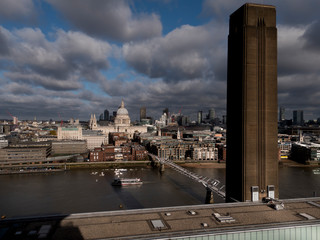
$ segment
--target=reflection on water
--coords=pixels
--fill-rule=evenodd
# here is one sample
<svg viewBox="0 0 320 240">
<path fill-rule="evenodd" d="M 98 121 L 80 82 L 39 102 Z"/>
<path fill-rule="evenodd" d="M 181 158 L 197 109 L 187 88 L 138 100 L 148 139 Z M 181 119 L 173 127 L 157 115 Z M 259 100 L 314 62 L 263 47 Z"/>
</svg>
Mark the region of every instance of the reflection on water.
<svg viewBox="0 0 320 240">
<path fill-rule="evenodd" d="M 114 187 L 110 184 L 116 176 L 114 170 L 74 170 L 70 171 L 44 174 L 28 174 L 0 176 L 0 215 L 7 215 L 8 217 L 19 216 L 27 216 L 49 214 L 68 214 L 72 213 L 144 208 L 173 206 L 203 204 L 205 200 L 205 190 L 202 185 L 170 169 L 166 169 L 162 175 L 157 169 L 136 168 L 122 171 L 120 177 L 131 178 L 141 178 L 143 184 L 138 186 Z M 309 168 L 288 168 L 284 167 L 279 169 L 280 198 L 284 199 L 289 198 L 312 197 L 317 190 L 320 196 L 320 174 L 316 173 L 315 169 Z M 200 175 L 209 177 L 219 179 L 223 185 L 225 181 L 225 169 L 190 168 L 188 169 Z M 215 196 L 215 202 L 225 202 L 220 197 Z"/>
</svg>

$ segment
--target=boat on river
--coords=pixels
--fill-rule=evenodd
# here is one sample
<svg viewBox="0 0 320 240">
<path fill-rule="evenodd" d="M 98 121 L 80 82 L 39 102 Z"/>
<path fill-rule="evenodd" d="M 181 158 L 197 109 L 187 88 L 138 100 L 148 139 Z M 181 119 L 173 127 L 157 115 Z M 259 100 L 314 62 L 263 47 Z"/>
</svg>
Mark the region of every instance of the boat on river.
<svg viewBox="0 0 320 240">
<path fill-rule="evenodd" d="M 316 169 L 313 169 L 313 174 L 317 174 L 316 175 L 320 174 L 320 168 Z"/>
<path fill-rule="evenodd" d="M 143 183 L 140 178 L 115 178 L 113 182 L 112 183 L 113 186 L 120 186 L 137 185 L 141 185 Z"/>
</svg>

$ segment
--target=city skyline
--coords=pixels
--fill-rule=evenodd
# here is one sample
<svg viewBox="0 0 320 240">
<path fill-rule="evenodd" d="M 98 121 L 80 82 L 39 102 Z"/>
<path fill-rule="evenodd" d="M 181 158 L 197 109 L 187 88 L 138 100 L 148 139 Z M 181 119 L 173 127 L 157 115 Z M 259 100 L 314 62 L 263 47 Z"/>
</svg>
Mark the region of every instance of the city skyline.
<svg viewBox="0 0 320 240">
<path fill-rule="evenodd" d="M 10 119 L 8 111 L 19 119 L 60 119 L 59 113 L 63 119 L 76 118 L 87 121 L 94 112 L 98 117 L 106 108 L 111 112 L 116 109 L 123 98 L 132 119 L 139 119 L 140 107 L 146 106 L 148 116 L 159 118 L 164 108 L 169 108 L 170 112 L 181 112 L 195 120 L 198 110 L 206 112 L 211 108 L 215 109 L 217 116 L 222 117 L 226 112 L 227 42 L 229 14 L 247 1 L 221 1 L 89 1 L 77 1 L 77 11 L 74 11 L 74 1 L 31 1 L 5 0 L 0 3 L 0 110 L 0 118 Z M 318 1 L 309 0 L 305 2 L 287 0 L 279 2 L 273 0 L 252 2 L 274 5 L 277 9 L 278 47 L 278 104 L 286 108 L 286 115 L 297 109 L 303 109 L 305 120 L 320 118 L 320 111 L 317 97 L 320 93 L 318 63 L 320 59 L 320 37 L 318 31 L 320 24 L 317 10 L 320 5 Z"/>
</svg>

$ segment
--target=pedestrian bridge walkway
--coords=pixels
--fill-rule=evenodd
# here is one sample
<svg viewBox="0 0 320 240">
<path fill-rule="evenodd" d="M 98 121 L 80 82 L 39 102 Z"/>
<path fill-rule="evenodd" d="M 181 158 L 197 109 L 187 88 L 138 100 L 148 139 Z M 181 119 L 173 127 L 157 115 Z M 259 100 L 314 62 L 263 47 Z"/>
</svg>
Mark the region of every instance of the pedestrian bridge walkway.
<svg viewBox="0 0 320 240">
<path fill-rule="evenodd" d="M 225 198 L 226 195 L 224 189 L 225 186 L 221 184 L 219 180 L 207 177 L 202 176 L 192 172 L 182 167 L 167 159 L 161 158 L 153 154 L 149 153 L 149 157 L 150 156 L 155 160 L 161 164 L 171 167 L 174 170 L 198 182 L 202 184 L 206 189 L 215 193 L 219 195 L 220 197 Z"/>
</svg>

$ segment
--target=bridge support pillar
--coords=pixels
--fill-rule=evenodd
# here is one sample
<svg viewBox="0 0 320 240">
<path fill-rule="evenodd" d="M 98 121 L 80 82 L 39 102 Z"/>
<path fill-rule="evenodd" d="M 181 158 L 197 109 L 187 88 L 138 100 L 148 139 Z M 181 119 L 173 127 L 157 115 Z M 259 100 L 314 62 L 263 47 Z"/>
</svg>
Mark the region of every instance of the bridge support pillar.
<svg viewBox="0 0 320 240">
<path fill-rule="evenodd" d="M 165 167 L 163 163 L 160 163 L 159 171 L 162 172 L 166 171 L 165 170 Z"/>
<path fill-rule="evenodd" d="M 214 203 L 213 192 L 208 188 L 206 188 L 206 195 L 205 204 L 212 204 Z"/>
</svg>

